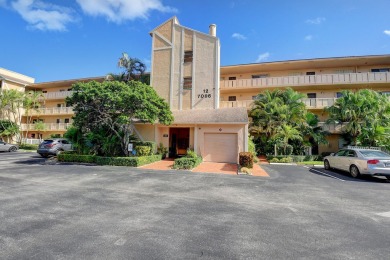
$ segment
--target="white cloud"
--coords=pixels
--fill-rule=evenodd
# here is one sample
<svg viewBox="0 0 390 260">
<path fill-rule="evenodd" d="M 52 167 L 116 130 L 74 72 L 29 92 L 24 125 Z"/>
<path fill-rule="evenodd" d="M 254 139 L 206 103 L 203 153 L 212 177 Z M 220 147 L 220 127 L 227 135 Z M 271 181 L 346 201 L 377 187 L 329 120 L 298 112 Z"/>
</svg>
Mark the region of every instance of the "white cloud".
<svg viewBox="0 0 390 260">
<path fill-rule="evenodd" d="M 117 23 L 120 23 L 126 20 L 133 20 L 137 18 L 147 19 L 150 11 L 155 10 L 162 12 L 176 12 L 177 10 L 168 6 L 164 6 L 161 2 L 161 0 L 76 0 L 77 2 L 85 13 L 94 16 L 101 16 L 106 17 L 107 20 Z"/>
<path fill-rule="evenodd" d="M 390 36 L 390 30 L 384 30 L 384 32 L 383 33 Z"/>
<path fill-rule="evenodd" d="M 6 7 L 6 0 L 0 0 L 0 7 Z"/>
<path fill-rule="evenodd" d="M 247 37 L 239 33 L 233 33 L 231 37 L 236 39 L 239 40 L 246 40 L 247 38 Z"/>
<path fill-rule="evenodd" d="M 260 54 L 256 60 L 256 62 L 259 62 L 267 60 L 270 56 L 270 53 L 269 52 L 265 52 L 265 53 Z"/>
<path fill-rule="evenodd" d="M 45 3 L 39 0 L 17 0 L 10 3 L 12 8 L 20 14 L 24 20 L 28 22 L 31 27 L 36 29 L 43 30 L 66 31 L 66 25 L 69 23 L 74 22 L 75 19 L 72 15 L 72 10 L 68 8 L 48 3 Z"/>
<path fill-rule="evenodd" d="M 304 40 L 309 41 L 310 41 L 314 38 L 313 37 L 312 35 L 308 35 L 304 37 Z"/>
<path fill-rule="evenodd" d="M 326 21 L 326 18 L 322 17 L 318 17 L 314 19 L 310 19 L 306 20 L 306 23 L 312 24 L 316 24 L 317 25 L 322 23 Z"/>
</svg>

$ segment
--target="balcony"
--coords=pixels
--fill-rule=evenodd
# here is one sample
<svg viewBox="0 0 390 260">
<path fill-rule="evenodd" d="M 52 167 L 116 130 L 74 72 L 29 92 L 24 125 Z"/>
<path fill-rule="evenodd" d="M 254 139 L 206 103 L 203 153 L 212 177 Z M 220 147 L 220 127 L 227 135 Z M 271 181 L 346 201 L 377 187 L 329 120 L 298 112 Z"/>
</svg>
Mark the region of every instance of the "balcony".
<svg viewBox="0 0 390 260">
<path fill-rule="evenodd" d="M 332 106 L 335 102 L 337 98 L 306 98 L 302 99 L 302 101 L 306 106 L 309 109 L 323 109 L 326 107 Z M 220 101 L 220 108 L 243 107 L 247 107 L 249 109 L 254 101 L 255 100 L 240 100 L 238 101 Z"/>
<path fill-rule="evenodd" d="M 308 86 L 313 85 L 330 85 L 353 84 L 385 83 L 390 83 L 390 72 L 379 72 L 373 73 L 370 72 L 366 73 L 356 73 L 334 74 L 309 75 L 297 76 L 273 77 L 251 79 L 229 80 L 221 80 L 220 85 L 221 90 L 222 89 L 259 88 L 278 87 Z"/>
<path fill-rule="evenodd" d="M 72 95 L 73 91 L 62 91 L 58 92 L 53 92 L 43 93 L 43 95 L 45 100 L 58 99 L 64 99 L 69 96 Z"/>
<path fill-rule="evenodd" d="M 29 115 L 32 116 L 41 115 L 39 116 L 46 115 L 64 115 L 68 114 L 70 115 L 74 114 L 73 108 L 71 107 L 55 107 L 51 108 L 40 108 L 36 110 L 33 110 L 29 111 Z"/>
<path fill-rule="evenodd" d="M 65 131 L 73 124 L 69 123 L 45 123 L 45 128 L 44 130 L 40 129 L 41 132 L 46 131 Z M 35 131 L 35 125 L 33 124 L 21 124 L 21 130 L 23 131 L 32 130 L 30 131 Z"/>
<path fill-rule="evenodd" d="M 343 128 L 345 127 L 345 125 L 343 126 L 339 124 L 333 124 L 335 123 L 329 124 L 324 123 L 326 122 L 320 122 L 319 121 L 318 126 L 323 127 L 321 128 L 325 131 L 327 131 L 331 133 L 341 133 Z"/>
</svg>

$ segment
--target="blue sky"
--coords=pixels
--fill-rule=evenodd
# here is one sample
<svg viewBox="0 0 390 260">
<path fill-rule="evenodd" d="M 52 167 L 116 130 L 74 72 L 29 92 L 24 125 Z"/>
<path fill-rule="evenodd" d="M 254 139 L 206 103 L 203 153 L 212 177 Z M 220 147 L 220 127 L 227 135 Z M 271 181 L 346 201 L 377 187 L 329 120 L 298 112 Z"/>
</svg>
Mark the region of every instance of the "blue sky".
<svg viewBox="0 0 390 260">
<path fill-rule="evenodd" d="M 213 23 L 217 24 L 217 35 L 221 41 L 221 65 L 313 58 L 379 54 L 390 54 L 390 0 L 255 0 L 92 0 L 0 0 L 0 66 L 35 78 L 36 82 L 40 82 L 106 75 L 111 72 L 120 72 L 116 66 L 118 58 L 125 52 L 144 61 L 149 69 L 151 52 L 151 39 L 149 31 L 175 15 L 182 25 L 207 33 L 209 24 Z"/>
</svg>

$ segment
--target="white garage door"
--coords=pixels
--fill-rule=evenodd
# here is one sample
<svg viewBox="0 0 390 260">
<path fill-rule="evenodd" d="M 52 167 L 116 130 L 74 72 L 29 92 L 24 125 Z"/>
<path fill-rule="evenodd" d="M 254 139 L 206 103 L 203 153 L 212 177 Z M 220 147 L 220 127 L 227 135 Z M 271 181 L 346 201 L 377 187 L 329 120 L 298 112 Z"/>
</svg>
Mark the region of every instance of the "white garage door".
<svg viewBox="0 0 390 260">
<path fill-rule="evenodd" d="M 210 133 L 204 133 L 204 153 L 203 160 L 213 162 L 224 162 L 237 163 L 238 153 L 237 134 L 232 134 Z"/>
</svg>

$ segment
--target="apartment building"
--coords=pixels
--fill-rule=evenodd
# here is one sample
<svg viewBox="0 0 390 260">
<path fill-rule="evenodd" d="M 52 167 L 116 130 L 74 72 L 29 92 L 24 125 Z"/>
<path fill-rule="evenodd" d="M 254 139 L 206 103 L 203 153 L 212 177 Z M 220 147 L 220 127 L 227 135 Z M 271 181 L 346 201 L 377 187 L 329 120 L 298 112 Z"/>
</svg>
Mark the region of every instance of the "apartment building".
<svg viewBox="0 0 390 260">
<path fill-rule="evenodd" d="M 187 148 L 193 149 L 207 161 L 226 162 L 237 162 L 238 153 L 248 149 L 248 111 L 257 94 L 265 90 L 282 89 L 289 87 L 308 96 L 302 100 L 310 111 L 318 116 L 324 128 L 332 134 L 328 137 L 329 145 L 318 145 L 313 143 L 312 154 L 337 151 L 343 144 L 339 126 L 324 124 L 328 116 L 323 108 L 333 104 L 343 90 L 373 89 L 379 92 L 390 93 L 390 55 L 384 55 L 312 59 L 220 66 L 220 43 L 216 33 L 216 25 L 210 25 L 208 33 L 204 33 L 182 26 L 175 16 L 150 32 L 152 45 L 151 85 L 169 104 L 174 116 L 174 123 L 168 127 L 158 124 L 137 124 L 136 133 L 141 140 L 160 143 L 169 148 L 170 157 L 184 154 Z M 25 85 L 25 90 L 38 90 L 43 91 L 42 108 L 35 112 L 33 120 L 45 122 L 45 131 L 36 131 L 34 125 L 22 124 L 22 131 L 28 131 L 30 138 L 46 138 L 52 135 L 63 135 L 72 122 L 73 110 L 65 104 L 65 97 L 71 94 L 71 85 L 77 81 L 104 80 L 104 77 L 56 81 L 35 84 L 31 82 Z"/>
</svg>

